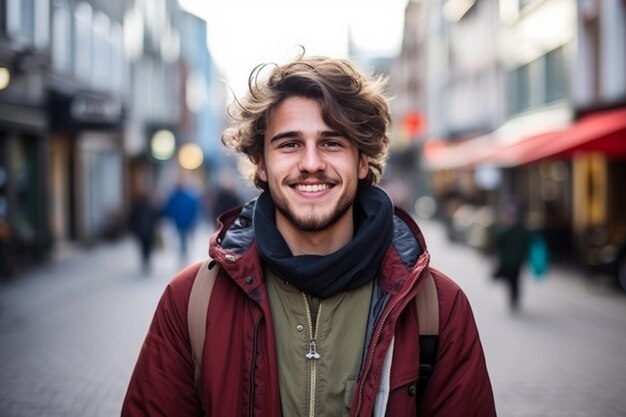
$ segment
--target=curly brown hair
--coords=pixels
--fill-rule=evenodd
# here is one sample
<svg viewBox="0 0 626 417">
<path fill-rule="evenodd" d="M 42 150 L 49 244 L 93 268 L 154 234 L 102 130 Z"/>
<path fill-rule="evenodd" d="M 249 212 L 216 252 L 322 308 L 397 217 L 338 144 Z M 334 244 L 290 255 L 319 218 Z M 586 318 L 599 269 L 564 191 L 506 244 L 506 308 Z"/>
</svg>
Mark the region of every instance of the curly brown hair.
<svg viewBox="0 0 626 417">
<path fill-rule="evenodd" d="M 388 102 L 383 93 L 387 80 L 381 76 L 366 77 L 348 60 L 317 56 L 313 57 L 305 57 L 303 52 L 292 61 L 284 65 L 270 64 L 260 64 L 252 70 L 248 80 L 248 92 L 241 100 L 233 102 L 229 109 L 229 114 L 235 124 L 225 130 L 221 138 L 223 145 L 245 156 L 253 165 L 248 174 L 258 188 L 265 190 L 268 185 L 259 178 L 257 166 L 263 154 L 264 134 L 273 111 L 284 99 L 295 96 L 314 99 L 321 104 L 322 118 L 329 127 L 340 132 L 355 144 L 359 152 L 366 155 L 369 163 L 369 171 L 365 181 L 373 185 L 380 180 L 388 151 L 389 143 L 387 133 L 391 120 Z"/>
</svg>

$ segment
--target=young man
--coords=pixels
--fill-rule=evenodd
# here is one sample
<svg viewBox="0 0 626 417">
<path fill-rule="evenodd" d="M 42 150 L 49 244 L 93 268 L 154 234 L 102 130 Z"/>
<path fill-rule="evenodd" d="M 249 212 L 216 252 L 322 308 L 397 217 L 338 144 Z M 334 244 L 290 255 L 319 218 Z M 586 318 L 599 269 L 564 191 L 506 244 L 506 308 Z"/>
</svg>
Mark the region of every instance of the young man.
<svg viewBox="0 0 626 417">
<path fill-rule="evenodd" d="M 424 239 L 410 215 L 394 207 L 385 192 L 374 185 L 381 176 L 388 145 L 389 108 L 382 94 L 383 80 L 364 78 L 349 61 L 301 56 L 287 65 L 259 67 L 251 75 L 251 88 L 234 115 L 237 124 L 223 133 L 222 142 L 250 158 L 254 182 L 262 191 L 257 199 L 220 217 L 220 227 L 210 239 L 209 255 L 220 266 L 208 310 L 200 385 L 194 384 L 194 369 L 187 326 L 187 302 L 199 264 L 189 267 L 173 279 L 160 301 L 129 386 L 122 416 L 201 416 L 226 416 L 386 416 L 495 417 L 493 396 L 479 337 L 468 301 L 460 289 L 446 276 L 428 268 L 429 258 Z M 430 272 L 434 278 L 439 304 L 439 347 L 434 370 L 422 399 L 417 399 L 416 386 L 419 376 L 419 331 L 415 298 Z"/>
</svg>

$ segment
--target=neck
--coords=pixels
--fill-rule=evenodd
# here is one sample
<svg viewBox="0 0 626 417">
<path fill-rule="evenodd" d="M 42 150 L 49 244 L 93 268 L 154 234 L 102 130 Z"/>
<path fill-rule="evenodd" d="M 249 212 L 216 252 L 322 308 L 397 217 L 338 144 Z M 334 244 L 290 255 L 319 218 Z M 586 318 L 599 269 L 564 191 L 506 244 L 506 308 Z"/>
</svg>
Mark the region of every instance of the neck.
<svg viewBox="0 0 626 417">
<path fill-rule="evenodd" d="M 276 211 L 276 226 L 294 256 L 307 255 L 317 255 L 321 256 L 333 253 L 340 249 L 349 243 L 353 237 L 354 231 L 352 207 L 336 223 L 326 229 L 313 232 L 305 232 L 297 228 L 278 211 Z"/>
</svg>

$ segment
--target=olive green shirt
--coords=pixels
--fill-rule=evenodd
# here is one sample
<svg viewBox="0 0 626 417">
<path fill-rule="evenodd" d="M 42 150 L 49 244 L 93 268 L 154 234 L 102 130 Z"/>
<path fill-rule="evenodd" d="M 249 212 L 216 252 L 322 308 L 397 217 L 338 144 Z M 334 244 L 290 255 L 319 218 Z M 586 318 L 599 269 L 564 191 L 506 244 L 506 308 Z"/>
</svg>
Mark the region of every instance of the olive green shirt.
<svg viewBox="0 0 626 417">
<path fill-rule="evenodd" d="M 367 321 L 372 292 L 372 282 L 353 290 L 342 292 L 326 299 L 311 298 L 285 281 L 279 279 L 265 267 L 265 273 L 275 331 L 279 369 L 280 392 L 283 416 L 347 416 L 352 398 L 354 385 L 358 374 L 366 332 Z"/>
</svg>

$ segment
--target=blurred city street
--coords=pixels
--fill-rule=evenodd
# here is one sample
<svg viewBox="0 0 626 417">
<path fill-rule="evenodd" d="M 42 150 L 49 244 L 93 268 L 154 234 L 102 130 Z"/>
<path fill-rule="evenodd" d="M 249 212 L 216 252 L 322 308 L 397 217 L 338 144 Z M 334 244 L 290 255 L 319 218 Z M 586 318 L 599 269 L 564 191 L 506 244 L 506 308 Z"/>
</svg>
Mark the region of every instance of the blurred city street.
<svg viewBox="0 0 626 417">
<path fill-rule="evenodd" d="M 255 195 L 263 186 L 246 182 L 250 168 L 276 167 L 266 159 L 264 143 L 279 107 L 292 96 L 319 97 L 296 89 L 309 83 L 287 82 L 284 95 L 262 93 L 277 80 L 269 75 L 274 68 L 297 68 L 315 55 L 346 59 L 376 85 L 357 77 L 345 84 L 365 89 L 346 100 L 341 89 L 323 87 L 323 122 L 349 140 L 375 169 L 373 151 L 386 163 L 379 182 L 396 205 L 430 220 L 420 220 L 434 266 L 452 277 L 468 295 L 481 334 L 499 417 L 626 417 L 626 290 L 626 161 L 626 0 L 406 0 L 333 2 L 152 0 L 0 0 L 0 393 L 0 417 L 118 417 L 130 377 L 158 301 L 171 277 L 186 263 L 205 258 L 212 226 L 205 221 Z M 498 255 L 501 274 L 515 284 L 520 262 L 527 258 L 534 272 L 555 261 L 541 280 L 522 269 L 521 308 L 513 313 L 504 281 L 491 278 L 496 262 L 487 251 Z M 186 262 L 180 261 L 178 245 L 200 217 L 203 221 L 192 236 Z M 379 87 L 388 106 L 360 106 L 360 97 L 380 103 Z M 301 173 L 330 169 L 299 164 Z M 156 242 L 150 270 L 143 262 Z M 338 107 L 345 107 L 349 117 L 331 115 Z M 350 135 L 351 123 L 364 133 Z"/>
<path fill-rule="evenodd" d="M 54 262 L 34 269 L 0 287 L 0 414 L 4 417 L 31 417 L 37 415 L 49 417 L 109 417 L 119 415 L 128 380 L 157 301 L 171 275 L 179 268 L 173 232 L 166 230 L 164 247 L 155 254 L 152 276 L 142 276 L 136 247 L 130 239 L 101 244 L 90 250 L 61 250 Z M 515 315 L 509 313 L 504 288 L 490 279 L 491 264 L 486 258 L 467 246 L 448 243 L 442 225 L 421 220 L 434 265 L 454 277 L 470 298 L 480 330 L 495 393 L 498 415 L 502 417 L 623 417 L 626 413 L 626 359 L 626 297 L 611 290 L 587 283 L 580 276 L 555 268 L 543 282 L 535 282 L 525 273 L 522 311 Z M 194 234 L 191 259 L 200 259 L 205 255 L 210 229 L 205 225 Z"/>
</svg>

